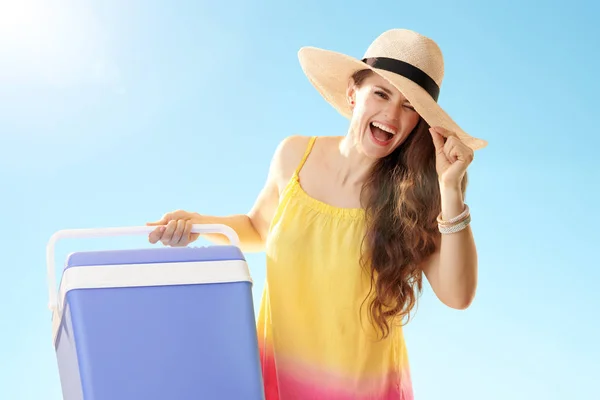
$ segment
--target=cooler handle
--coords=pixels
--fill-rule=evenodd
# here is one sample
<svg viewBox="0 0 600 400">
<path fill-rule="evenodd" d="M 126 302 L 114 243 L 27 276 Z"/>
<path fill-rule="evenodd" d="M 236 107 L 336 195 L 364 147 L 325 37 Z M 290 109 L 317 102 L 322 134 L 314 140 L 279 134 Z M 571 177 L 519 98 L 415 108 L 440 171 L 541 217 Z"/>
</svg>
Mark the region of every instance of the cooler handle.
<svg viewBox="0 0 600 400">
<path fill-rule="evenodd" d="M 57 311 L 57 294 L 58 290 L 56 284 L 54 254 L 55 246 L 58 240 L 66 238 L 86 238 L 99 237 L 122 236 L 148 234 L 157 228 L 157 226 L 138 226 L 134 227 L 95 228 L 83 229 L 70 229 L 57 231 L 51 236 L 46 248 L 47 273 L 49 296 L 49 302 L 48 307 L 53 312 Z M 237 234 L 233 229 L 226 225 L 220 224 L 193 224 L 191 233 L 207 234 L 210 233 L 217 233 L 225 235 L 229 240 L 231 245 L 239 247 L 239 238 Z"/>
</svg>

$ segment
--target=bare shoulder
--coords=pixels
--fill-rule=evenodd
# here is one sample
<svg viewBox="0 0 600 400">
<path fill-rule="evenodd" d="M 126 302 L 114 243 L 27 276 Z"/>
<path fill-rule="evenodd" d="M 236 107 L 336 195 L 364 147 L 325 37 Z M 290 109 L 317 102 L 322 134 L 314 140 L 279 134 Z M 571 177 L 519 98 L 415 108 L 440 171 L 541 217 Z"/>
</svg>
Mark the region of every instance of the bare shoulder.
<svg viewBox="0 0 600 400">
<path fill-rule="evenodd" d="M 280 142 L 275 151 L 272 162 L 271 171 L 273 174 L 279 185 L 285 185 L 292 176 L 295 170 L 300 163 L 310 141 L 310 136 L 296 135 L 292 135 L 285 138 Z"/>
</svg>

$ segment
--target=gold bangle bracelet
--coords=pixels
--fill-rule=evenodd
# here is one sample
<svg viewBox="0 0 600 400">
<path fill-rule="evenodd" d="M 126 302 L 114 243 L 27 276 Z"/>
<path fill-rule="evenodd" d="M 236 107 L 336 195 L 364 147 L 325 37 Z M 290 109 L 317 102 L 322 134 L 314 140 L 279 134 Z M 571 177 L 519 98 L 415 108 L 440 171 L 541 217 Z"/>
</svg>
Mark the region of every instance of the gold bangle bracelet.
<svg viewBox="0 0 600 400">
<path fill-rule="evenodd" d="M 451 226 L 462 222 L 468 218 L 470 214 L 470 210 L 468 206 L 465 203 L 465 207 L 462 213 L 457 216 L 454 217 L 447 221 L 442 219 L 442 213 L 439 214 L 437 220 L 438 224 L 445 226 Z"/>
</svg>

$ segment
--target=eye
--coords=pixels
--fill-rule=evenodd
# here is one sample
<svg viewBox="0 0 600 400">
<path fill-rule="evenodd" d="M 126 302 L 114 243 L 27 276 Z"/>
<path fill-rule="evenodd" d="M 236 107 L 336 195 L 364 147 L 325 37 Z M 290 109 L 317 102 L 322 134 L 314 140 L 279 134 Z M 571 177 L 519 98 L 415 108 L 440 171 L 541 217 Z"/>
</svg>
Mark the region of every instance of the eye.
<svg viewBox="0 0 600 400">
<path fill-rule="evenodd" d="M 389 96 L 385 92 L 381 91 L 376 91 L 375 93 L 376 95 L 381 97 L 382 98 L 387 100 L 388 98 L 389 100 Z"/>
<path fill-rule="evenodd" d="M 404 104 L 403 107 L 408 109 L 414 112 L 415 111 L 416 111 L 413 106 L 412 106 L 408 104 Z"/>
</svg>

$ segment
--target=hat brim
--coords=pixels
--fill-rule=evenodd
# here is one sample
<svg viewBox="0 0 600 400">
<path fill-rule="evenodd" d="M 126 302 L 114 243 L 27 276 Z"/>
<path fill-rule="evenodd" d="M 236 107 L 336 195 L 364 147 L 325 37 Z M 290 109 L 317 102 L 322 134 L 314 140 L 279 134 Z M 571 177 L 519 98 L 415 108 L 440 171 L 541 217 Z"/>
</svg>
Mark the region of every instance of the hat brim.
<svg viewBox="0 0 600 400">
<path fill-rule="evenodd" d="M 326 101 L 330 103 L 340 114 L 347 118 L 351 118 L 352 110 L 346 99 L 346 95 L 349 79 L 356 71 L 363 69 L 370 69 L 381 76 L 403 94 L 423 119 L 431 126 L 440 126 L 456 134 L 461 141 L 474 150 L 478 150 L 487 146 L 487 141 L 472 136 L 465 132 L 428 93 L 410 79 L 392 72 L 371 67 L 360 60 L 338 52 L 308 46 L 301 48 L 298 54 L 300 64 L 305 74 L 311 83 Z"/>
</svg>

